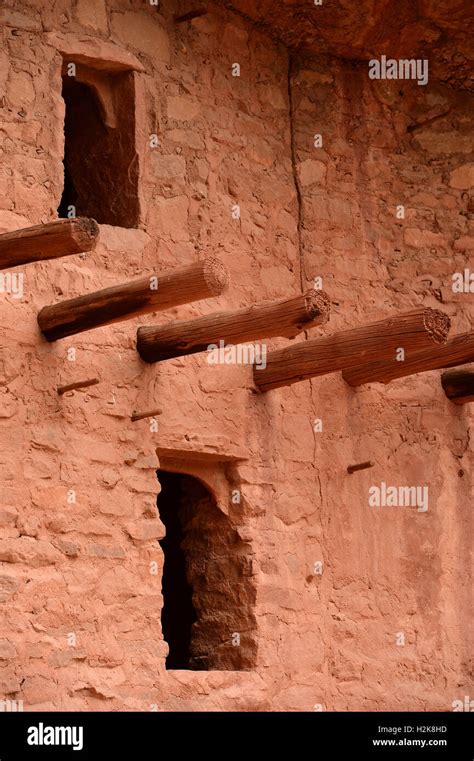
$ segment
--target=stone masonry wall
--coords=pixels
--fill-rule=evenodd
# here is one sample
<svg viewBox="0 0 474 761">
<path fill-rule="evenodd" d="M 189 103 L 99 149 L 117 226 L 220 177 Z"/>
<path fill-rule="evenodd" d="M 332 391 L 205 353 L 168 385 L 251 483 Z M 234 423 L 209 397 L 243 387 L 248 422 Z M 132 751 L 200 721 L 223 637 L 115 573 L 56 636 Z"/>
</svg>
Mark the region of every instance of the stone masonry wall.
<svg viewBox="0 0 474 761">
<path fill-rule="evenodd" d="M 160 8 L 136 1 L 7 0 L 0 13 L 3 43 L 0 53 L 0 232 L 56 219 L 63 183 L 61 56 L 130 61 L 135 83 L 135 137 L 139 168 L 140 226 L 134 230 L 101 225 L 100 243 L 94 253 L 24 266 L 24 298 L 0 293 L 0 596 L 3 612 L 0 634 L 0 698 L 23 699 L 26 710 L 262 710 L 450 709 L 452 700 L 467 694 L 467 576 L 470 436 L 471 413 L 446 401 L 436 373 L 354 391 L 335 375 L 257 396 L 249 367 L 208 365 L 203 354 L 148 367 L 135 351 L 136 326 L 237 308 L 295 293 L 321 275 L 334 307 L 326 332 L 388 315 L 420 303 L 445 309 L 453 319 L 452 334 L 471 328 L 472 295 L 452 295 L 450 274 L 467 266 L 469 162 L 465 97 L 440 87 L 385 88 L 368 80 L 365 68 L 336 62 L 289 61 L 288 51 L 221 4 L 208 4 L 208 14 L 184 24 L 172 23 L 177 7 Z M 156 509 L 158 463 L 167 459 L 208 480 L 242 540 L 253 548 L 258 636 L 257 664 L 253 671 L 167 671 L 160 623 L 162 554 L 157 540 L 164 534 Z M 48 345 L 39 334 L 35 317 L 41 306 L 153 272 L 181 266 L 208 255 L 219 256 L 231 272 L 231 288 L 221 297 L 93 331 Z M 377 512 L 367 506 L 367 486 L 384 480 L 394 484 L 430 484 L 430 509 L 424 514 L 405 508 Z M 56 386 L 97 375 L 101 384 L 59 399 Z M 131 423 L 131 412 L 161 407 L 156 433 L 146 420 Z M 348 477 L 346 465 L 361 459 L 375 459 L 376 468 Z M 234 488 L 243 495 L 239 507 L 229 505 Z M 405 220 L 396 220 L 394 208 L 405 203 Z M 313 148 L 314 133 L 323 134 L 323 149 Z M 406 634 L 405 647 L 395 645 L 399 631 Z M 323 420 L 323 432 L 314 432 L 315 418 Z M 160 144 L 152 149 L 149 136 L 157 134 Z M 235 62 L 240 64 L 240 77 L 231 76 Z"/>
<path fill-rule="evenodd" d="M 320 582 L 321 636 L 325 643 L 325 668 L 335 705 L 341 710 L 377 710 L 382 703 L 387 710 L 434 708 L 447 711 L 458 693 L 469 694 L 469 619 L 470 615 L 469 544 L 473 526 L 468 506 L 472 500 L 472 412 L 447 401 L 437 371 L 401 379 L 386 386 L 376 383 L 353 390 L 339 377 L 330 376 L 292 387 L 301 409 L 311 400 L 324 427 L 315 444 L 314 462 L 320 481 L 320 540 L 326 568 Z M 305 284 L 319 276 L 334 300 L 331 329 L 345 328 L 422 305 L 440 309 L 452 317 L 452 335 L 473 329 L 472 293 L 453 293 L 452 275 L 467 268 L 472 247 L 472 148 L 472 111 L 469 99 L 435 83 L 423 88 L 412 82 L 368 80 L 366 64 L 299 61 L 291 81 L 299 189 L 302 197 L 301 252 Z M 368 488 L 380 484 L 429 486 L 429 506 L 426 514 L 404 507 L 368 508 Z M 375 460 L 375 468 L 346 476 L 345 463 Z M 322 148 L 314 148 L 314 135 L 322 135 Z M 404 635 L 405 646 L 396 644 L 398 632 Z M 405 218 L 396 216 L 401 204 Z"/>
</svg>

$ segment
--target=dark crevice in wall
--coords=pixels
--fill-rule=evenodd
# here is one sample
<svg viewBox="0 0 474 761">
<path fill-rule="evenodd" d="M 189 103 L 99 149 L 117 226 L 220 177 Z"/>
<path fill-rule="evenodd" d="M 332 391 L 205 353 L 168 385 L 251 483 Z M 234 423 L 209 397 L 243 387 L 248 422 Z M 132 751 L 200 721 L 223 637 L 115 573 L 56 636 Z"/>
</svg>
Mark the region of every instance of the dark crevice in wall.
<svg viewBox="0 0 474 761">
<path fill-rule="evenodd" d="M 192 588 L 188 581 L 186 571 L 186 558 L 182 545 L 184 534 L 178 508 L 182 498 L 182 479 L 173 474 L 161 473 L 162 490 L 158 499 L 159 514 L 166 530 L 166 536 L 159 542 L 164 554 L 164 564 L 162 580 L 162 591 L 164 603 L 162 611 L 162 627 L 163 635 L 169 646 L 169 653 L 166 660 L 166 669 L 190 669 L 191 626 L 198 619 L 192 600 Z"/>
<path fill-rule="evenodd" d="M 254 29 L 266 35 L 272 40 L 274 44 L 286 46 L 281 40 L 273 31 L 270 25 L 263 21 L 257 20 L 237 7 L 231 2 L 225 0 L 222 4 L 227 11 L 234 14 L 243 20 L 251 26 L 252 30 Z"/>
<path fill-rule="evenodd" d="M 294 76 L 297 69 L 294 55 L 290 52 L 288 54 L 288 91 L 289 115 L 291 142 L 291 152 L 292 170 L 297 200 L 297 222 L 298 244 L 300 271 L 300 283 L 301 291 L 304 292 L 306 287 L 306 278 L 304 262 L 304 251 L 302 238 L 303 216 L 303 203 L 302 194 L 297 169 L 297 156 L 295 126 L 295 112 L 292 82 Z"/>
<path fill-rule="evenodd" d="M 298 165 L 296 123 L 296 111 L 293 92 L 293 84 L 299 71 L 300 67 L 295 55 L 289 49 L 288 54 L 288 92 L 291 141 L 291 154 L 293 178 L 297 197 L 297 225 L 300 273 L 300 286 L 303 294 L 308 287 L 308 279 L 306 275 L 305 266 L 303 231 L 304 214 L 303 209 L 303 194 L 297 169 Z M 323 498 L 320 471 L 317 465 L 317 454 L 319 446 L 318 435 L 312 425 L 313 447 L 313 457 L 312 466 L 315 470 L 318 487 L 321 509 L 324 503 Z M 317 414 L 317 407 L 314 397 L 314 379 L 309 379 L 312 418 L 315 419 Z M 303 333 L 305 341 L 310 337 L 306 329 Z"/>
</svg>

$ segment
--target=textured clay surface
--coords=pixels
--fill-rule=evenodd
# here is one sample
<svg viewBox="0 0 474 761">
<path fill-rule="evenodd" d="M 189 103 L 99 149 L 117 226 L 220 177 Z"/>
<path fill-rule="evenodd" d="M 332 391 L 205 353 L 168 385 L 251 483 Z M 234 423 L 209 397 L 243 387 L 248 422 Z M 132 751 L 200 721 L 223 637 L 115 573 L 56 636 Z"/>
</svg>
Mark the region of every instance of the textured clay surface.
<svg viewBox="0 0 474 761">
<path fill-rule="evenodd" d="M 437 371 L 353 389 L 336 374 L 258 395 L 253 386 L 250 366 L 209 364 L 204 353 L 147 366 L 135 351 L 136 327 L 181 320 L 299 294 L 319 278 L 332 303 L 331 321 L 293 339 L 298 342 L 421 306 L 439 308 L 452 318 L 451 336 L 473 328 L 472 292 L 453 293 L 452 274 L 467 269 L 474 242 L 470 219 L 473 178 L 471 99 L 466 91 L 465 56 L 467 3 L 455 2 L 443 13 L 434 1 L 418 3 L 420 18 L 409 3 L 328 3 L 317 34 L 297 12 L 302 3 L 258 2 L 206 3 L 207 14 L 178 24 L 173 16 L 193 8 L 172 2 L 153 6 L 136 0 L 6 0 L 0 12 L 0 233 L 56 219 L 64 185 L 64 64 L 86 67 L 87 82 L 100 82 L 101 119 L 122 126 L 132 145 L 116 139 L 117 156 L 107 158 L 108 189 L 89 186 L 91 201 L 118 214 L 112 225 L 100 224 L 100 240 L 95 252 L 23 266 L 23 296 L 0 292 L 0 698 L 21 699 L 32 710 L 451 710 L 452 701 L 469 694 L 469 553 L 471 529 L 472 412 L 447 400 Z M 48 345 L 37 328 L 36 315 L 43 306 L 207 257 L 216 255 L 230 270 L 232 284 L 222 296 L 97 329 Z M 203 618 L 195 636 L 193 657 L 207 661 L 208 670 L 165 669 L 168 647 L 161 634 L 163 529 L 157 508 L 158 468 L 195 477 L 214 497 L 195 496 L 187 512 L 188 571 Z M 366 60 L 373 54 L 399 54 L 391 42 L 398 39 L 404 56 L 430 54 L 430 83 L 369 80 Z M 429 508 L 368 506 L 368 488 L 382 484 L 429 487 Z M 100 384 L 59 397 L 56 387 L 95 377 Z M 84 136 L 83 168 L 101 160 Z M 132 422 L 131 414 L 159 408 L 161 415 Z M 349 475 L 346 466 L 370 460 L 375 466 Z M 268 340 L 268 349 L 288 345 L 284 338 Z"/>
</svg>

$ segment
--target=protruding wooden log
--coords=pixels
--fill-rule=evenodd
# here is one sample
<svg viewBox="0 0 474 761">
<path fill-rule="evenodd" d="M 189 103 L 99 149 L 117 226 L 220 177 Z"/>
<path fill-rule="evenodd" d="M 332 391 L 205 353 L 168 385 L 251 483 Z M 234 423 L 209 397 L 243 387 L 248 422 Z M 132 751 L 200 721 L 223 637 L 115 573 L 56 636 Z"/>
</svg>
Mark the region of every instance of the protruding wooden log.
<svg viewBox="0 0 474 761">
<path fill-rule="evenodd" d="M 324 292 L 313 289 L 292 298 L 252 306 L 238 311 L 217 313 L 191 320 L 150 327 L 140 327 L 137 332 L 137 350 L 144 361 L 151 363 L 204 351 L 212 344 L 217 344 L 222 340 L 229 343 L 236 344 L 277 336 L 293 337 L 304 329 L 327 322 L 330 309 L 329 299 Z"/>
<path fill-rule="evenodd" d="M 306 379 L 332 373 L 363 362 L 377 359 L 389 359 L 400 346 L 407 351 L 419 351 L 431 345 L 444 342 L 450 326 L 450 319 L 441 312 L 431 309 L 419 309 L 380 321 L 317 339 L 301 342 L 296 345 L 272 352 L 268 355 L 266 368 L 254 368 L 254 380 L 258 388 L 263 391 L 291 384 Z"/>
<path fill-rule="evenodd" d="M 125 320 L 142 314 L 167 309 L 186 303 L 218 295 L 224 291 L 228 284 L 228 273 L 223 264 L 215 258 L 209 258 L 178 270 L 159 274 L 154 274 L 136 281 L 112 287 L 42 308 L 38 316 L 38 325 L 48 341 L 52 341 L 101 326 Z"/>
<path fill-rule="evenodd" d="M 355 472 L 373 467 L 376 464 L 372 461 L 365 461 L 360 463 L 348 466 L 346 471 L 350 474 L 353 474 Z"/>
<path fill-rule="evenodd" d="M 22 265 L 36 261 L 53 259 L 88 251 L 94 248 L 99 234 L 99 227 L 95 220 L 87 218 L 76 218 L 72 219 L 61 219 L 48 223 L 1 234 L 0 239 L 0 268 L 7 268 Z"/>
<path fill-rule="evenodd" d="M 406 358 L 402 361 L 398 361 L 394 358 L 384 361 L 376 361 L 355 366 L 343 371 L 343 377 L 352 387 L 373 382 L 388 383 L 395 379 L 422 372 L 455 366 L 474 361 L 474 332 L 469 332 L 456 336 L 449 340 L 443 345 L 436 345 Z"/>
<path fill-rule="evenodd" d="M 442 385 L 447 397 L 455 404 L 462 405 L 474 401 L 474 367 L 460 369 L 450 370 L 442 374 L 441 379 Z"/>
<path fill-rule="evenodd" d="M 162 408 L 158 408 L 153 410 L 144 412 L 138 412 L 136 411 L 132 413 L 131 417 L 131 421 L 134 422 L 147 418 L 155 417 L 162 414 Z"/>
<path fill-rule="evenodd" d="M 57 390 L 58 395 L 63 395 L 67 392 L 96 385 L 100 382 L 98 378 L 94 378 L 92 379 L 80 381 L 63 386 L 58 387 Z"/>
</svg>

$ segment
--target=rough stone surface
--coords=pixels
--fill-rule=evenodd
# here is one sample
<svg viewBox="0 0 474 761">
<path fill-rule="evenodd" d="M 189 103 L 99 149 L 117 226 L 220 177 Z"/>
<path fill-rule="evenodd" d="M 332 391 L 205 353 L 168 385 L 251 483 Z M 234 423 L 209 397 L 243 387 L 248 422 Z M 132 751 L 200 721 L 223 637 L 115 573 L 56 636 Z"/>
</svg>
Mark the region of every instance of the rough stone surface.
<svg viewBox="0 0 474 761">
<path fill-rule="evenodd" d="M 395 3 L 390 0 L 352 2 L 347 0 L 265 0 L 228 0 L 225 4 L 239 12 L 244 18 L 251 19 L 291 48 L 303 51 L 308 55 L 328 54 L 351 60 L 366 60 L 383 55 L 398 59 L 428 57 L 431 74 L 436 78 L 472 90 L 471 63 L 471 42 L 474 28 L 470 4 L 464 0 L 453 0 L 449 3 L 441 3 L 437 0 L 425 0 L 415 3 L 410 0 L 399 0 Z"/>
<path fill-rule="evenodd" d="M 108 29 L 108 22 L 106 5 L 105 0 L 78 0 L 75 9 L 75 15 L 79 24 L 96 32 L 107 33 Z"/>
<path fill-rule="evenodd" d="M 63 188 L 64 104 L 61 95 L 61 37 L 72 51 L 90 50 L 88 61 L 110 71 L 110 49 L 120 50 L 119 69 L 134 61 L 135 129 L 140 208 L 138 230 L 103 226 L 95 252 L 25 266 L 23 298 L 0 291 L 0 601 L 5 610 L 0 623 L 1 698 L 23 699 L 26 708 L 55 710 L 314 710 L 451 710 L 452 701 L 469 693 L 469 561 L 473 413 L 446 400 L 436 372 L 354 390 L 335 375 L 260 395 L 253 394 L 250 367 L 209 365 L 203 354 L 145 367 L 135 351 L 136 326 L 192 317 L 293 295 L 320 277 L 334 305 L 329 325 L 310 331 L 311 337 L 423 305 L 442 309 L 452 318 L 452 334 L 473 329 L 472 294 L 453 294 L 452 275 L 470 266 L 467 253 L 473 234 L 469 140 L 472 103 L 464 88 L 464 3 L 456 2 L 444 13 L 436 2 L 421 2 L 422 18 L 414 18 L 411 3 L 391 5 L 405 44 L 418 37 L 438 58 L 430 85 L 369 80 L 363 58 L 372 47 L 363 4 L 337 3 L 347 13 L 317 27 L 325 48 L 306 46 L 321 57 L 297 56 L 269 36 L 269 24 L 287 43 L 303 44 L 304 27 L 295 26 L 294 41 L 281 31 L 296 3 L 258 3 L 266 24 L 255 25 L 256 2 L 207 3 L 207 15 L 176 26 L 177 2 L 155 7 L 126 0 L 54 2 L 6 0 L 2 13 L 0 57 L 0 232 L 55 219 Z M 257 647 L 250 670 L 167 671 L 160 619 L 162 553 L 156 504 L 159 460 L 207 482 L 252 563 L 251 615 Z M 42 306 L 156 271 L 184 265 L 209 255 L 219 256 L 231 272 L 232 288 L 220 297 L 84 333 L 51 345 L 40 339 L 35 317 Z M 429 510 L 368 507 L 368 487 L 382 483 L 429 486 Z M 391 23 L 380 23 L 388 3 L 373 8 L 378 52 L 386 50 Z M 101 384 L 58 398 L 56 386 L 96 376 Z M 131 423 L 132 411 L 161 408 L 157 432 L 147 419 Z M 347 465 L 370 458 L 375 468 L 348 475 Z M 240 510 L 228 508 L 234 489 L 241 491 Z M 273 339 L 268 348 L 285 346 L 285 339 Z M 314 134 L 322 134 L 322 148 L 314 147 Z"/>
</svg>

